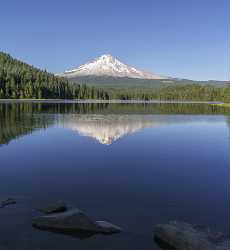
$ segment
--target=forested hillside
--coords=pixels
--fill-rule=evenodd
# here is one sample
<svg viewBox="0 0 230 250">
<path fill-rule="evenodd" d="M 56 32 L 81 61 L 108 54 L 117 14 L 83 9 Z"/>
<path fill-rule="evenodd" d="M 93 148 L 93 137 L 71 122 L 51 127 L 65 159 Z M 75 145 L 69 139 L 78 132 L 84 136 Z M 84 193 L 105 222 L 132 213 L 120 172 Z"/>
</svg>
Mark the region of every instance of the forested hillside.
<svg viewBox="0 0 230 250">
<path fill-rule="evenodd" d="M 194 84 L 176 85 L 167 84 L 159 85 L 155 88 L 150 88 L 145 85 L 142 88 L 134 85 L 127 87 L 127 85 L 116 87 L 100 87 L 88 86 L 84 84 L 70 83 L 67 79 L 56 76 L 43 70 L 40 70 L 34 67 L 13 58 L 10 55 L 0 52 L 0 99 L 23 99 L 27 98 L 38 99 L 101 99 L 105 100 L 114 99 L 128 100 L 132 99 L 141 100 L 149 100 L 153 99 L 164 100 L 183 100 L 206 101 L 221 101 L 230 102 L 230 86 L 223 85 L 218 87 L 213 85 Z"/>
<path fill-rule="evenodd" d="M 50 98 L 71 99 L 75 98 L 82 99 L 108 99 L 106 92 L 100 89 L 83 85 L 69 83 L 66 79 L 58 77 L 45 71 L 41 70 L 15 59 L 10 56 L 10 55 L 0 52 L 0 98 L 11 98 L 15 99 L 32 98 L 39 99 Z"/>
<path fill-rule="evenodd" d="M 224 101 L 230 97 L 230 87 L 216 87 L 209 85 L 188 84 L 190 85 L 176 85 L 160 87 L 154 89 L 128 88 L 118 89 L 116 88 L 106 89 L 111 99 L 121 99 L 125 100 L 127 99 L 156 100 L 182 100 L 205 101 Z"/>
<path fill-rule="evenodd" d="M 101 76 L 81 76 L 73 78 L 68 78 L 69 81 L 73 82 L 77 82 L 80 84 L 84 83 L 88 86 L 90 86 L 101 87 L 105 89 L 108 88 L 130 88 L 130 87 L 134 88 L 155 89 L 153 88 L 168 86 L 178 86 L 193 85 L 193 84 L 205 86 L 221 87 L 225 87 L 229 83 L 226 81 L 219 81 L 215 80 L 203 81 L 199 81 L 184 79 L 178 79 L 174 78 L 166 79 L 140 79 L 123 77 Z"/>
</svg>

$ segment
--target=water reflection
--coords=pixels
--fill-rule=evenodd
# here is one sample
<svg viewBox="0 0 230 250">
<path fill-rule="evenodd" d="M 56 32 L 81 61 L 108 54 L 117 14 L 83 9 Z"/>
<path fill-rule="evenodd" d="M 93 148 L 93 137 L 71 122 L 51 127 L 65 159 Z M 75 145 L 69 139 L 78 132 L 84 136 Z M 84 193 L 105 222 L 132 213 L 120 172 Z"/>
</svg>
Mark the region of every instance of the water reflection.
<svg viewBox="0 0 230 250">
<path fill-rule="evenodd" d="M 35 115 L 42 111 L 40 105 L 36 105 L 36 108 L 32 105 L 14 104 L 15 105 L 7 104 L 0 104 L 0 144 L 8 144 L 12 139 L 16 139 L 24 135 L 31 134 L 34 130 L 42 128 L 47 128 L 53 121 L 46 116 L 40 115 Z"/>
<path fill-rule="evenodd" d="M 203 121 L 207 122 L 212 121 L 212 122 L 219 121 L 218 116 L 193 116 L 181 115 L 176 117 L 176 120 L 174 115 L 113 115 L 102 115 L 65 115 L 60 118 L 59 122 L 63 127 L 68 128 L 72 130 L 77 132 L 82 136 L 86 136 L 92 138 L 96 140 L 100 143 L 106 145 L 110 145 L 114 142 L 123 137 L 137 132 L 143 129 L 152 127 L 161 126 L 172 124 L 182 124 L 198 122 Z"/>
<path fill-rule="evenodd" d="M 153 126 L 158 124 L 158 121 L 154 122 L 152 117 L 147 115 L 72 115 L 70 116 L 66 116 L 61 123 L 64 127 L 69 128 L 83 136 L 87 136 L 95 139 L 102 144 L 109 145 L 126 135 L 134 133 L 141 129 Z"/>
<path fill-rule="evenodd" d="M 17 206 L 1 211 L 1 235 L 4 236 L 0 247 L 7 249 L 38 249 L 66 249 L 85 249 L 133 249 L 158 249 L 154 244 L 152 231 L 155 225 L 177 219 L 196 224 L 204 224 L 219 228 L 219 231 L 229 232 L 228 216 L 229 188 L 230 165 L 228 130 L 226 125 L 230 123 L 229 110 L 201 104 L 148 104 L 130 105 L 46 104 L 13 104 L 0 104 L 0 145 L 5 145 L 25 135 L 33 134 L 7 146 L 0 147 L 1 169 L 0 175 L 1 197 L 17 197 Z M 94 217 L 101 216 L 123 227 L 126 232 L 105 239 L 105 237 L 76 234 L 72 237 L 35 230 L 31 227 L 31 220 L 36 215 L 32 208 L 51 200 L 64 200 L 69 204 L 80 205 Z M 39 129 L 45 129 L 46 133 L 33 133 Z M 78 134 L 94 139 L 79 138 Z M 76 238 L 87 238 L 82 242 Z M 19 231 L 15 225 L 20 225 Z M 92 143 L 95 139 L 99 143 Z M 216 203 L 218 207 L 212 205 Z"/>
<path fill-rule="evenodd" d="M 8 103 L 6 104 L 0 104 L 0 145 L 7 144 L 12 140 L 27 134 L 30 134 L 39 129 L 45 129 L 54 124 L 60 124 L 65 127 L 77 132 L 81 135 L 90 137 L 95 139 L 102 144 L 109 145 L 126 135 L 134 133 L 142 129 L 165 124 L 192 121 L 192 118 L 184 115 L 191 114 L 222 115 L 229 115 L 230 110 L 211 106 L 204 104 L 90 104 L 38 103 Z M 180 118 L 174 119 L 170 115 L 181 114 Z M 226 116 L 226 122 L 230 125 L 230 118 Z M 216 119 L 210 115 L 209 119 Z M 166 113 L 168 117 L 164 116 Z"/>
</svg>

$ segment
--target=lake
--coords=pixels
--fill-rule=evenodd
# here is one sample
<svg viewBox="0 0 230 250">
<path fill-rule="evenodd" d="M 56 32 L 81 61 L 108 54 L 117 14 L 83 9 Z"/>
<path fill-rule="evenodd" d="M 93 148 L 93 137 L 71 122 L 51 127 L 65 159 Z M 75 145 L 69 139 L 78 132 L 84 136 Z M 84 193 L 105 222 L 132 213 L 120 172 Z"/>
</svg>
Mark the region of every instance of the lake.
<svg viewBox="0 0 230 250">
<path fill-rule="evenodd" d="M 0 198 L 11 197 L 17 199 L 17 204 L 0 209 L 0 249 L 55 250 L 63 249 L 96 250 L 155 250 L 160 249 L 153 240 L 154 227 L 160 223 L 166 223 L 171 220 L 179 220 L 191 223 L 208 225 L 214 230 L 230 233 L 229 216 L 230 190 L 230 110 L 199 103 L 129 104 L 83 103 L 25 103 L 0 103 Z M 63 201 L 72 206 L 80 208 L 96 220 L 107 220 L 123 228 L 123 233 L 108 236 L 98 235 L 83 240 L 78 238 L 32 228 L 31 223 L 32 219 L 39 214 L 35 209 L 48 205 L 55 201 Z"/>
</svg>

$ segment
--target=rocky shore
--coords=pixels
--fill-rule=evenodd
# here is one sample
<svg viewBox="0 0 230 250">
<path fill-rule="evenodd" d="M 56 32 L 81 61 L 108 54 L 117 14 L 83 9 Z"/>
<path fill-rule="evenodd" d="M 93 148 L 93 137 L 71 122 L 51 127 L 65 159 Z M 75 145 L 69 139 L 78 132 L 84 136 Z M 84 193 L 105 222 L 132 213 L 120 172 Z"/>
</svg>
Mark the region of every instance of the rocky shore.
<svg viewBox="0 0 230 250">
<path fill-rule="evenodd" d="M 62 234 L 77 238 L 84 239 L 98 234 L 109 235 L 119 233 L 123 230 L 118 226 L 106 221 L 94 220 L 84 212 L 77 208 L 68 206 L 63 202 L 55 202 L 43 208 L 35 209 L 42 214 L 35 217 L 36 218 L 31 218 L 32 225 L 35 229 L 48 231 L 54 233 Z M 230 250 L 230 235 L 226 235 L 220 232 L 215 232 L 204 226 L 200 225 L 194 225 L 184 222 L 176 221 L 172 221 L 166 224 L 160 224 L 155 227 L 154 236 L 155 243 L 163 250 Z M 8 198 L 0 200 L 0 208 L 4 208 L 11 205 L 16 204 L 16 200 L 12 198 Z"/>
</svg>

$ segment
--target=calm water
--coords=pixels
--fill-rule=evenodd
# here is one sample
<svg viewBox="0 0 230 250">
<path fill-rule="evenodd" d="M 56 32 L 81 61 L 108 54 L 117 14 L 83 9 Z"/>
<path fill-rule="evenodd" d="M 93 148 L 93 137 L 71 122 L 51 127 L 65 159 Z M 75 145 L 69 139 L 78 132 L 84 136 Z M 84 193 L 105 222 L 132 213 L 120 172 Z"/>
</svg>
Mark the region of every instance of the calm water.
<svg viewBox="0 0 230 250">
<path fill-rule="evenodd" d="M 14 197 L 18 204 L 0 210 L 0 249 L 51 250 L 49 249 L 109 250 L 150 250 L 159 249 L 153 240 L 153 230 L 155 225 L 177 219 L 192 223 L 205 224 L 216 230 L 230 233 L 229 215 L 230 197 L 230 119 L 228 110 L 201 104 L 93 104 L 9 103 L 0 105 L 0 197 Z M 38 214 L 34 209 L 58 200 L 64 201 L 72 206 L 76 206 L 88 213 L 92 218 L 109 221 L 122 227 L 125 232 L 110 236 L 96 236 L 83 240 L 58 234 L 36 230 L 31 227 L 31 219 Z"/>
</svg>

